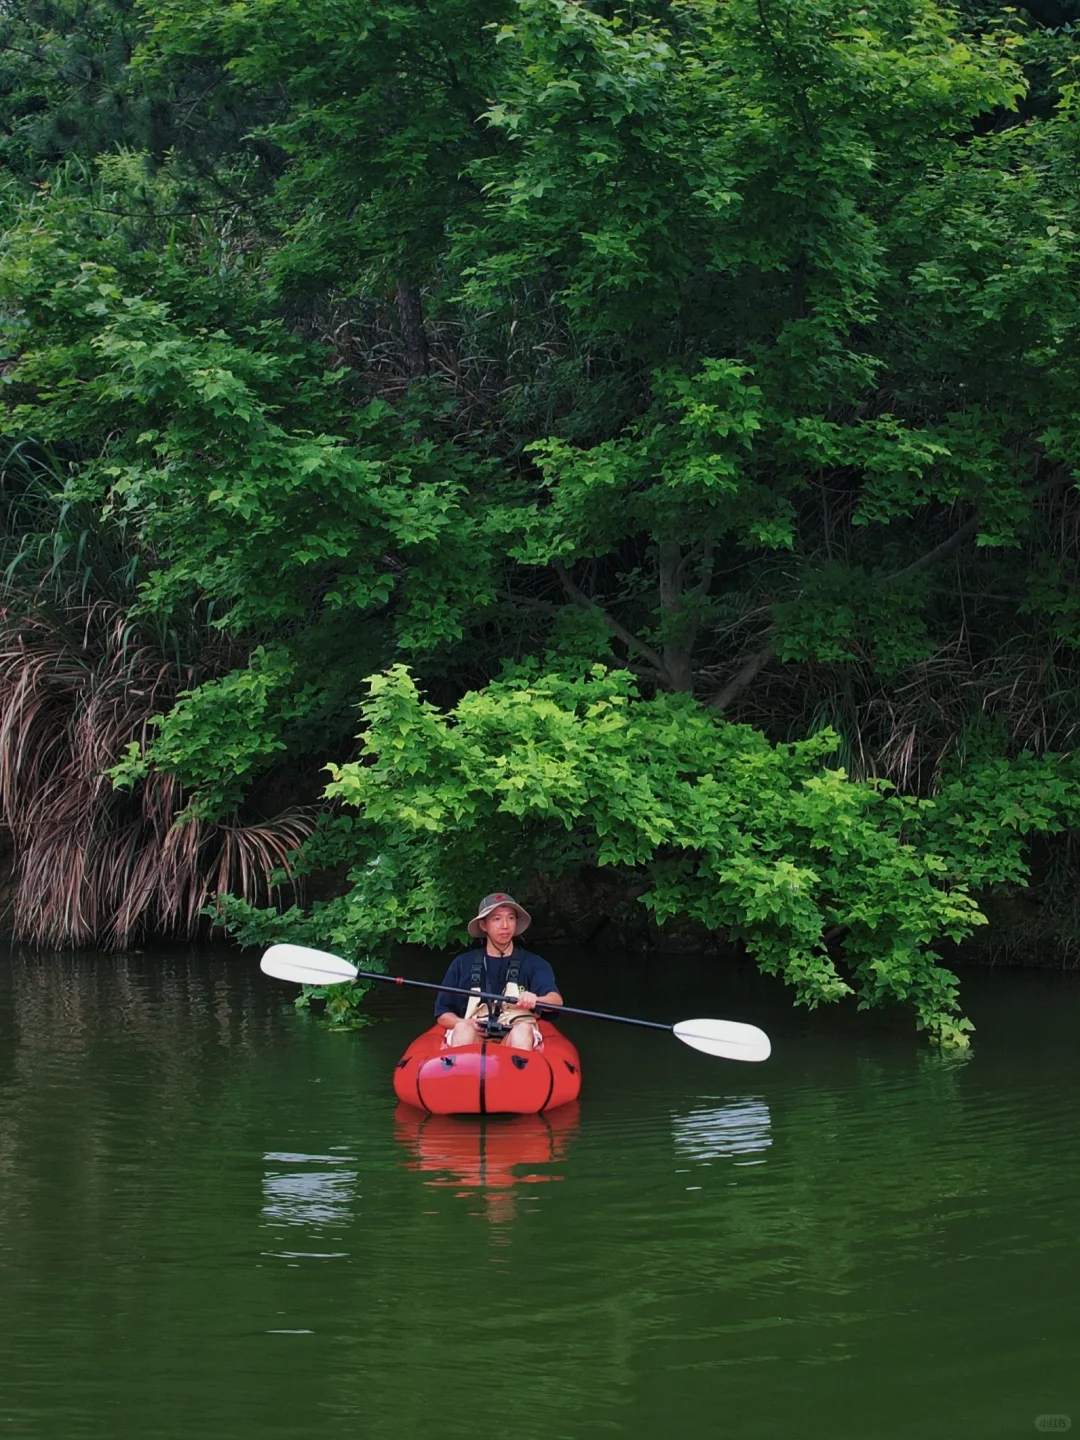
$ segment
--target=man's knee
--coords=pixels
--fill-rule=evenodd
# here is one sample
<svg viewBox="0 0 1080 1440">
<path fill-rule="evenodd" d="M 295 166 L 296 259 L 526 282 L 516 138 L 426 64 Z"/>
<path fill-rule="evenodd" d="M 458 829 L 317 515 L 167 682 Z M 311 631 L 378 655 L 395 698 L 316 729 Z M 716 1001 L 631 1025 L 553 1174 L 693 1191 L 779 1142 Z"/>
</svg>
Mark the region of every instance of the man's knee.
<svg viewBox="0 0 1080 1440">
<path fill-rule="evenodd" d="M 472 1020 L 460 1020 L 449 1032 L 447 1043 L 453 1046 L 477 1043 L 480 1039 L 478 1028 Z"/>
<path fill-rule="evenodd" d="M 536 1027 L 530 1023 L 520 1023 L 513 1026 L 506 1039 L 506 1043 L 513 1048 L 528 1050 L 534 1049 L 538 1038 Z"/>
</svg>

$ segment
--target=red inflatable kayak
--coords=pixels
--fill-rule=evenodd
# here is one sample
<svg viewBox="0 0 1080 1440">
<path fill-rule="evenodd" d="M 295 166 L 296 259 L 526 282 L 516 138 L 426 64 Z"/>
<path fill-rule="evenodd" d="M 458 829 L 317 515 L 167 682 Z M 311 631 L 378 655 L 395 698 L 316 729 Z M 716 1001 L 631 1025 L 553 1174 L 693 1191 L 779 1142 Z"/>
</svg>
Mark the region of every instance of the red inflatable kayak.
<svg viewBox="0 0 1080 1440">
<path fill-rule="evenodd" d="M 553 1109 L 578 1098 L 581 1084 L 580 1062 L 576 1048 L 552 1023 L 539 1021 L 543 1045 L 529 1052 L 490 1042 L 454 1047 L 444 1046 L 445 1029 L 435 1024 L 410 1045 L 394 1071 L 394 1089 L 400 1101 L 434 1114 L 535 1114 Z"/>
</svg>

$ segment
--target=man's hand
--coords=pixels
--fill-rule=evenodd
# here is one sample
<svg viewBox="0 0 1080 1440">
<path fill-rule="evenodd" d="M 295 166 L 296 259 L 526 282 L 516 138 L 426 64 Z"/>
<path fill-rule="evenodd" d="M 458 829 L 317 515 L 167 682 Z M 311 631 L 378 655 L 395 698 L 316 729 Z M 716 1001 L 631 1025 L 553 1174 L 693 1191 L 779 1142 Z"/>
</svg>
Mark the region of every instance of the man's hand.
<svg viewBox="0 0 1080 1440">
<path fill-rule="evenodd" d="M 533 1010 L 536 1006 L 538 997 L 535 993 L 527 991 L 521 991 L 512 1002 L 514 1006 L 528 1010 Z"/>
</svg>

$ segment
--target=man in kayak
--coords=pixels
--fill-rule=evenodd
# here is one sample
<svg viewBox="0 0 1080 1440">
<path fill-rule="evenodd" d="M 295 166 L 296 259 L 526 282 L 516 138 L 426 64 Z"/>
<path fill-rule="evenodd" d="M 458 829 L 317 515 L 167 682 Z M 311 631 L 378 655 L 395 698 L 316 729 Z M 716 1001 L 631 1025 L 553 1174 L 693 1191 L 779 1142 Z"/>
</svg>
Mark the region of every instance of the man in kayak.
<svg viewBox="0 0 1080 1440">
<path fill-rule="evenodd" d="M 447 1030 L 446 1044 L 453 1046 L 498 1039 L 515 1048 L 530 1050 L 542 1043 L 536 1016 L 536 1006 L 560 1006 L 562 1002 L 550 964 L 514 942 L 531 924 L 531 916 L 508 894 L 497 892 L 484 897 L 468 927 L 469 934 L 481 942 L 478 949 L 456 956 L 443 979 L 443 986 L 506 996 L 507 1000 L 496 1005 L 497 1015 L 491 1016 L 487 1002 L 441 990 L 435 1001 L 436 1022 Z"/>
</svg>

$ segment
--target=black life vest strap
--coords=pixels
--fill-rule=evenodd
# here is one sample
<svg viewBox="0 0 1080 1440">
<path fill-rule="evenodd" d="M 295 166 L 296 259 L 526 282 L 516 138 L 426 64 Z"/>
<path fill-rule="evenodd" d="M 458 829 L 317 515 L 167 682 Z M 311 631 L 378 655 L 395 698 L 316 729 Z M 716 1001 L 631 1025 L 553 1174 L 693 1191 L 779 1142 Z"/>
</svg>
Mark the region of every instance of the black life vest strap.
<svg viewBox="0 0 1080 1440">
<path fill-rule="evenodd" d="M 483 978 L 485 967 L 485 948 L 481 947 L 478 951 L 474 952 L 472 966 L 468 988 L 484 990 Z"/>
<path fill-rule="evenodd" d="M 470 989 L 485 990 L 484 977 L 486 970 L 486 944 L 473 954 L 469 985 Z M 518 983 L 522 962 L 518 947 L 515 945 L 511 954 L 504 986 Z M 490 1033 L 497 1029 L 505 1031 L 506 1027 L 499 1022 L 499 1017 L 502 1007 L 502 1001 L 486 1002 L 488 1009 L 488 1028 Z"/>
</svg>

